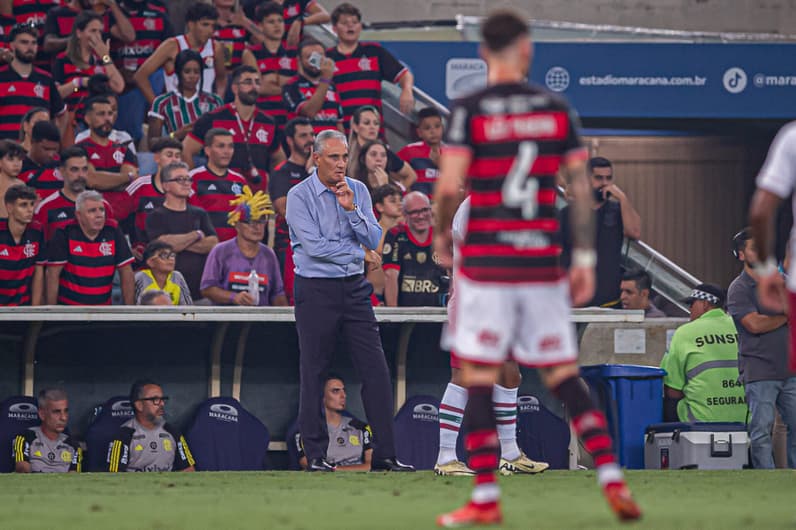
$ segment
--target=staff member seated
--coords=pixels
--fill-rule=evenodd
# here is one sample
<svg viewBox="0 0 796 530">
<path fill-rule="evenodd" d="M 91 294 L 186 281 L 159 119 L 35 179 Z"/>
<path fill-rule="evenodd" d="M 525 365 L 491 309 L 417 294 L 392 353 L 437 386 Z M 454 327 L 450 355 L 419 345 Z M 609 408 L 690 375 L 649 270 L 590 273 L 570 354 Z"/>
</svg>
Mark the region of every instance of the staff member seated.
<svg viewBox="0 0 796 530">
<path fill-rule="evenodd" d="M 346 396 L 344 380 L 340 377 L 335 375 L 329 375 L 325 381 L 324 388 L 323 403 L 329 437 L 326 460 L 335 467 L 336 471 L 371 471 L 372 450 L 371 444 L 372 434 L 370 426 L 352 417 L 343 415 L 346 405 Z M 302 469 L 307 469 L 308 462 L 303 450 L 303 444 L 299 437 L 297 443 L 298 447 L 299 461 Z"/>
<path fill-rule="evenodd" d="M 723 309 L 726 297 L 723 288 L 710 284 L 699 284 L 685 301 L 690 307 L 690 322 L 679 327 L 673 335 L 669 349 L 660 366 L 668 372 L 664 379 L 664 421 L 687 422 L 746 422 L 747 410 L 743 385 L 739 382 L 738 359 L 738 336 L 733 320 Z"/>
</svg>

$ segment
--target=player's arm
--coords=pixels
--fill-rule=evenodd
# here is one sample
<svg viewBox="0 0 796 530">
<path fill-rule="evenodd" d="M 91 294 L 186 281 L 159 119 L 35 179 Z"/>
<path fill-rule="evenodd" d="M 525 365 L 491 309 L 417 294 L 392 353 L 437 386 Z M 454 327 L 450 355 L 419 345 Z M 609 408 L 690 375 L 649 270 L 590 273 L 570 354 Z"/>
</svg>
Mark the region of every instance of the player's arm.
<svg viewBox="0 0 796 530">
<path fill-rule="evenodd" d="M 385 305 L 389 307 L 398 307 L 398 282 L 399 270 L 396 268 L 389 267 L 391 268 L 384 268 L 384 293 Z"/>
<path fill-rule="evenodd" d="M 44 266 L 40 264 L 35 266 L 34 273 L 32 280 L 31 291 L 31 306 L 37 306 L 43 304 L 44 282 Z"/>
<path fill-rule="evenodd" d="M 437 205 L 436 225 L 434 230 L 435 250 L 443 268 L 452 268 L 452 242 L 451 229 L 453 217 L 458 206 L 460 190 L 468 170 L 472 162 L 473 155 L 472 150 L 464 146 L 450 146 L 443 150 L 440 160 L 440 174 L 435 185 L 434 198 Z"/>
<path fill-rule="evenodd" d="M 176 55 L 178 50 L 178 45 L 175 39 L 170 38 L 160 44 L 153 54 L 141 65 L 134 75 L 134 81 L 146 99 L 149 106 L 151 106 L 156 96 L 149 81 L 149 77 L 168 62 L 172 61 Z"/>
<path fill-rule="evenodd" d="M 307 7 L 305 12 L 305 16 L 301 22 L 304 26 L 311 25 L 321 25 L 330 22 L 330 16 L 326 9 L 316 1 L 312 1 Z"/>
</svg>

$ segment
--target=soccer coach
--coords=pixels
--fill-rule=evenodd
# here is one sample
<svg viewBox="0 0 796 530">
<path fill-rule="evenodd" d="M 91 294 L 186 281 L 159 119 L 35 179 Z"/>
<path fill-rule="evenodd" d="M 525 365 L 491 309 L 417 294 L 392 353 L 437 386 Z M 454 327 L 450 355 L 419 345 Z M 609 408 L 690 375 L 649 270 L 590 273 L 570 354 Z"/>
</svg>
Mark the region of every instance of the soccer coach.
<svg viewBox="0 0 796 530">
<path fill-rule="evenodd" d="M 299 428 L 308 462 L 308 471 L 333 471 L 334 467 L 325 460 L 328 438 L 321 410 L 323 387 L 338 334 L 342 333 L 362 383 L 362 393 L 367 419 L 374 431 L 374 451 L 371 470 L 414 471 L 412 467 L 399 463 L 395 457 L 392 421 L 392 386 L 370 297 L 373 288 L 362 275 L 366 254 L 379 245 L 381 229 L 374 216 L 370 196 L 364 184 L 345 175 L 348 158 L 348 146 L 345 136 L 337 130 L 322 131 L 316 138 L 313 153 L 316 170 L 303 181 L 291 189 L 287 196 L 286 215 L 295 262 L 295 314 L 300 350 L 300 391 Z"/>
</svg>

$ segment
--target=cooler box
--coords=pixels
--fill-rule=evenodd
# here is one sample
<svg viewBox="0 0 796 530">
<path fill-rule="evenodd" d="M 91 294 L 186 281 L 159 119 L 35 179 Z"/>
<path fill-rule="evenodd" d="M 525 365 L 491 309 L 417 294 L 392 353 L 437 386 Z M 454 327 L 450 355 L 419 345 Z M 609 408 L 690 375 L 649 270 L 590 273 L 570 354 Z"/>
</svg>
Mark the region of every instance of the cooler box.
<svg viewBox="0 0 796 530">
<path fill-rule="evenodd" d="M 742 423 L 675 423 L 654 424 L 647 427 L 644 451 L 645 469 L 693 469 L 710 470 L 741 469 L 748 465 L 748 452 L 749 440 L 746 430 L 746 425 Z"/>
<path fill-rule="evenodd" d="M 644 469 L 644 444 L 645 428 L 649 425 L 663 421 L 663 377 L 666 372 L 660 368 L 645 366 L 617 364 L 601 364 L 581 367 L 581 375 L 597 395 L 597 400 L 605 411 L 611 434 L 615 442 L 617 454 L 621 465 L 631 469 Z"/>
</svg>

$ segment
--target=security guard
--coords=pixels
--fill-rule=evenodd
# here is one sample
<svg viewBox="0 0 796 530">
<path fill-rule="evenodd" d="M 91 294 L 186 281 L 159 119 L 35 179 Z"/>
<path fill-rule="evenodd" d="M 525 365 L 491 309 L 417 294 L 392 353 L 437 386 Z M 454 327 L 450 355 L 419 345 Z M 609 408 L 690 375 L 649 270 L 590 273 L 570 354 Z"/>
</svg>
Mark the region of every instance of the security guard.
<svg viewBox="0 0 796 530">
<path fill-rule="evenodd" d="M 743 386 L 739 379 L 738 362 L 738 335 L 733 320 L 723 309 L 726 296 L 724 290 L 713 284 L 699 284 L 685 301 L 690 307 L 690 322 L 677 329 L 672 338 L 669 349 L 660 366 L 667 371 L 664 381 L 664 421 L 701 422 L 746 422 L 748 412 Z"/>
</svg>

